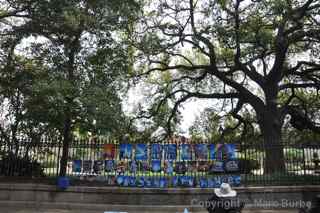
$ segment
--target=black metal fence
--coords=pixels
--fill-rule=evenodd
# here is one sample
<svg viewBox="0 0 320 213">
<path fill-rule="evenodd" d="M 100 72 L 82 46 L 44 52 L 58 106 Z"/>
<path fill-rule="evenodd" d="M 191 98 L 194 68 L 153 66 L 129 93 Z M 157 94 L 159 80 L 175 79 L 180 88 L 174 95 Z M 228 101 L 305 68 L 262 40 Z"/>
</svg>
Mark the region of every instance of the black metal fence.
<svg viewBox="0 0 320 213">
<path fill-rule="evenodd" d="M 320 146 L 316 144 L 309 144 L 297 145 L 284 143 L 280 146 L 266 147 L 262 144 L 228 144 L 224 145 L 205 142 L 197 143 L 181 138 L 177 138 L 159 143 L 120 143 L 116 141 L 94 138 L 96 139 L 76 139 L 70 144 L 67 174 L 73 180 L 98 182 L 110 186 L 115 185 L 137 187 L 216 187 L 222 182 L 228 182 L 234 185 L 271 185 L 320 184 L 320 169 L 318 169 Z M 62 143 L 54 140 L 44 139 L 37 143 L 27 139 L 19 139 L 13 146 L 2 142 L 0 148 L 0 176 L 58 177 L 60 168 L 60 161 L 62 153 Z M 266 163 L 266 153 L 271 150 L 283 149 L 285 169 L 269 174 L 265 173 Z"/>
</svg>

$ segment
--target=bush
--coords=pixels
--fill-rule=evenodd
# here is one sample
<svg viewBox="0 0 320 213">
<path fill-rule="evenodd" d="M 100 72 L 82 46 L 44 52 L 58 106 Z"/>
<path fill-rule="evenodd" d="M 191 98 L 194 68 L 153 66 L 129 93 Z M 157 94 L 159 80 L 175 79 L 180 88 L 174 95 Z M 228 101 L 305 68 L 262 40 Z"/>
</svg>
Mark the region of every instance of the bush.
<svg viewBox="0 0 320 213">
<path fill-rule="evenodd" d="M 14 153 L 10 152 L 11 153 L 6 153 L 2 156 L 2 160 L 0 162 L 0 175 L 7 176 L 16 176 L 35 177 L 43 177 L 44 173 L 43 169 L 39 163 L 28 158 L 15 155 Z"/>
<path fill-rule="evenodd" d="M 259 169 L 260 167 L 259 161 L 251 159 L 246 159 L 240 158 L 239 161 L 239 169 L 241 174 L 249 174 L 254 170 Z"/>
</svg>

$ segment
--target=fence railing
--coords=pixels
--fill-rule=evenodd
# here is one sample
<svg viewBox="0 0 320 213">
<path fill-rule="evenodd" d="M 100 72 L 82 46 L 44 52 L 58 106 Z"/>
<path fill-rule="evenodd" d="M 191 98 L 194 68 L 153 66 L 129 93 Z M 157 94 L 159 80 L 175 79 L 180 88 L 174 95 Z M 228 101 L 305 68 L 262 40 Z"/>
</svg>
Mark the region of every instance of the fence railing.
<svg viewBox="0 0 320 213">
<path fill-rule="evenodd" d="M 286 143 L 280 145 L 267 147 L 262 144 L 233 144 L 195 143 L 177 138 L 172 140 L 159 143 L 122 143 L 101 139 L 76 139 L 69 145 L 69 158 L 67 166 L 67 176 L 75 180 L 88 181 L 97 181 L 106 185 L 113 185 L 137 187 L 203 187 L 217 187 L 223 182 L 228 182 L 234 185 L 269 185 L 320 184 L 320 172 L 317 156 L 320 156 L 320 145 L 314 144 L 297 145 Z M 0 176 L 29 176 L 58 177 L 62 152 L 62 143 L 47 139 L 42 140 L 38 143 L 32 143 L 31 140 L 22 139 L 14 146 L 9 146 L 3 142 L 0 146 Z M 279 148 L 283 153 L 284 169 L 270 174 L 264 170 L 267 166 L 266 156 L 267 152 L 279 151 Z"/>
</svg>

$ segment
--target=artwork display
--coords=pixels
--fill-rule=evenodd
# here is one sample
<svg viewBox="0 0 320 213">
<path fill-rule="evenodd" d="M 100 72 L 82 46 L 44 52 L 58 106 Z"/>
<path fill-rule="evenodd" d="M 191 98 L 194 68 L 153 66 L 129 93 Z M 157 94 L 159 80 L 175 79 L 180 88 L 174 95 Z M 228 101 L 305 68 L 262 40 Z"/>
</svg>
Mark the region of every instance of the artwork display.
<svg viewBox="0 0 320 213">
<path fill-rule="evenodd" d="M 82 160 L 74 160 L 72 166 L 72 168 L 73 172 L 80 173 L 82 169 Z"/>
<path fill-rule="evenodd" d="M 120 151 L 119 156 L 120 154 L 120 159 L 131 159 L 132 157 L 132 144 L 120 144 Z"/>
<path fill-rule="evenodd" d="M 177 145 L 175 144 L 166 144 L 165 146 L 164 144 L 165 159 L 170 160 L 176 160 L 177 156 Z"/>
<path fill-rule="evenodd" d="M 154 160 L 160 160 L 162 157 L 162 145 L 160 144 L 152 144 L 151 147 L 151 159 Z"/>
<path fill-rule="evenodd" d="M 115 145 L 113 144 L 105 144 L 104 147 L 104 158 L 107 159 L 114 159 L 115 157 L 116 152 L 115 147 Z"/>
<path fill-rule="evenodd" d="M 197 144 L 193 147 L 195 147 L 195 153 L 197 160 L 207 160 L 208 158 L 208 149 L 207 144 Z"/>
<path fill-rule="evenodd" d="M 135 159 L 138 160 L 146 160 L 148 159 L 148 155 L 147 146 L 146 144 L 136 144 L 135 151 Z"/>
<path fill-rule="evenodd" d="M 172 187 L 189 187 L 212 188 L 219 187 L 222 182 L 226 182 L 233 186 L 239 186 L 241 183 L 241 176 L 236 174 L 239 173 L 239 161 L 236 154 L 236 148 L 235 144 L 189 144 L 185 142 L 180 144 L 161 144 L 157 143 L 148 145 L 141 143 L 133 145 L 128 143 L 118 144 L 105 144 L 102 151 L 100 151 L 100 155 L 95 154 L 95 160 L 73 160 L 72 165 L 72 172 L 81 174 L 80 177 L 85 180 L 88 177 L 93 177 L 97 180 L 106 182 L 109 185 L 115 185 L 127 187 L 161 188 Z"/>
<path fill-rule="evenodd" d="M 192 158 L 192 148 L 190 144 L 182 144 L 181 147 L 181 159 L 184 160 L 191 160 Z"/>
</svg>

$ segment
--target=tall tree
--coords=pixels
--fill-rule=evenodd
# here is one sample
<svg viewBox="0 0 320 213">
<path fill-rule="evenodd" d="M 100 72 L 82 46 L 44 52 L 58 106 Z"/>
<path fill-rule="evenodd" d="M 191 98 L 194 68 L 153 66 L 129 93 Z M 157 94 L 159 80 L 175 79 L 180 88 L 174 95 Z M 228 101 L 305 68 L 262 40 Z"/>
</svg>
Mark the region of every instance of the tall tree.
<svg viewBox="0 0 320 213">
<path fill-rule="evenodd" d="M 242 108 L 249 105 L 254 111 L 263 137 L 266 150 L 266 162 L 265 173 L 271 173 L 285 169 L 283 150 L 281 143 L 281 132 L 285 117 L 290 111 L 291 102 L 296 98 L 295 90 L 319 90 L 320 70 L 320 62 L 318 53 L 320 42 L 319 38 L 320 33 L 319 18 L 320 5 L 318 0 L 267 0 L 263 1 L 223 0 L 184 0 L 178 1 L 161 0 L 151 1 L 145 11 L 145 16 L 140 27 L 143 31 L 137 32 L 141 42 L 135 46 L 141 51 L 136 56 L 146 56 L 138 62 L 141 66 L 137 77 L 152 75 L 155 73 L 170 72 L 173 77 L 170 82 L 162 87 L 171 87 L 171 92 L 167 94 L 163 93 L 162 99 L 173 97 L 177 98 L 173 108 L 173 112 L 168 120 L 168 124 L 181 104 L 192 98 L 215 99 L 224 100 L 231 115 L 241 123 L 246 121 L 241 115 Z M 285 101 L 278 99 L 283 92 L 289 94 Z"/>
<path fill-rule="evenodd" d="M 37 68 L 41 67 L 40 73 L 43 77 L 32 82 L 32 94 L 29 94 L 27 101 L 28 110 L 22 113 L 30 112 L 28 119 L 38 119 L 39 123 L 56 123 L 55 127 L 61 134 L 63 149 L 60 168 L 60 175 L 65 176 L 69 146 L 72 140 L 72 134 L 75 128 L 89 130 L 96 133 L 98 128 L 110 133 L 114 133 L 121 130 L 121 125 L 124 120 L 119 93 L 122 89 L 122 81 L 125 80 L 128 67 L 128 60 L 127 45 L 123 40 L 126 31 L 138 8 L 138 4 L 131 0 L 119 2 L 99 0 L 91 1 L 76 0 L 66 1 L 62 0 L 40 1 L 17 0 L 13 1 L 6 1 L 6 5 L 14 11 L 18 8 L 24 9 L 19 20 L 4 30 L 6 37 L 2 40 L 2 44 L 7 44 L 10 48 L 13 56 L 18 55 L 27 59 Z M 20 46 L 27 46 L 25 54 L 16 49 Z M 38 117 L 42 113 L 43 120 L 39 121 Z M 8 65 L 2 68 L 8 71 Z M 23 68 L 22 73 L 27 72 Z M 20 65 L 16 64 L 13 69 Z M 9 59 L 5 62 L 13 61 Z"/>
</svg>

